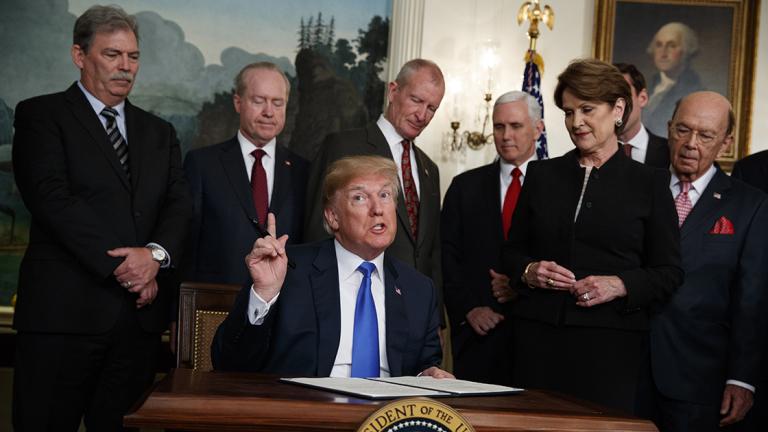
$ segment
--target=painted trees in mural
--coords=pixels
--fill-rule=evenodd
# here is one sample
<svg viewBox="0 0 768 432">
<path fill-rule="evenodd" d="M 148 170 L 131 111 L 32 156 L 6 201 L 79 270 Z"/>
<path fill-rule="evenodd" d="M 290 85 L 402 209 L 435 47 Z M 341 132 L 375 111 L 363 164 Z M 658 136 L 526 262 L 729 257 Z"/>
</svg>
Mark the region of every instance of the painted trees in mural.
<svg viewBox="0 0 768 432">
<path fill-rule="evenodd" d="M 316 17 L 301 18 L 298 34 L 298 52 L 295 62 L 298 83 L 297 90 L 298 107 L 289 147 L 306 158 L 311 159 L 316 154 L 323 139 L 328 133 L 362 126 L 369 120 L 376 119 L 383 110 L 384 84 L 379 75 L 383 69 L 382 65 L 386 60 L 389 20 L 374 15 L 366 30 L 360 29 L 358 38 L 351 42 L 343 38 L 334 41 L 334 17 L 327 24 L 319 12 Z"/>
</svg>

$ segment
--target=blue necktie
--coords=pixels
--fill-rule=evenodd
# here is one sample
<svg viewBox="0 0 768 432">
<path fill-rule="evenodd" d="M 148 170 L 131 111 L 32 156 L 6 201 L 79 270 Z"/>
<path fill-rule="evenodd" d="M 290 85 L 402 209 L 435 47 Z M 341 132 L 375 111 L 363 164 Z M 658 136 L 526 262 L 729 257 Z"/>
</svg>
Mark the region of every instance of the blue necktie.
<svg viewBox="0 0 768 432">
<path fill-rule="evenodd" d="M 379 377 L 380 373 L 379 358 L 378 325 L 376 310 L 371 290 L 371 275 L 376 266 L 370 262 L 364 262 L 356 269 L 364 275 L 357 295 L 354 320 L 351 373 L 351 377 Z"/>
</svg>

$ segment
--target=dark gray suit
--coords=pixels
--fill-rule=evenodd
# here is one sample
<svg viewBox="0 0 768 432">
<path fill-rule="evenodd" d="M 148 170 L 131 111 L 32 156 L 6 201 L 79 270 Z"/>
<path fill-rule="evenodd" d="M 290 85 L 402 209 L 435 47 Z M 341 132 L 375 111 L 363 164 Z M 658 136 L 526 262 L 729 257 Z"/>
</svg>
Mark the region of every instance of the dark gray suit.
<svg viewBox="0 0 768 432">
<path fill-rule="evenodd" d="M 244 258 L 260 235 L 256 227 L 257 219 L 253 201 L 250 183 L 239 143 L 236 137 L 225 142 L 189 152 L 185 159 L 184 168 L 193 195 L 194 215 L 189 237 L 188 254 L 184 276 L 186 280 L 205 282 L 241 284 L 249 278 Z M 275 154 L 274 181 L 269 210 L 276 215 L 277 235 L 289 234 L 289 243 L 301 242 L 308 162 L 281 145 L 277 145 Z"/>
<path fill-rule="evenodd" d="M 433 280 L 441 293 L 441 276 L 439 223 L 440 217 L 440 192 L 438 167 L 421 149 L 413 145 L 420 184 L 419 221 L 418 238 L 414 239 L 411 232 L 403 192 L 399 193 L 397 206 L 398 226 L 397 233 L 394 241 L 387 250 L 388 254 L 410 265 Z M 322 227 L 321 187 L 326 168 L 333 162 L 346 156 L 363 155 L 377 155 L 393 159 L 393 155 L 383 134 L 376 123 L 371 123 L 364 128 L 350 130 L 332 134 L 326 138 L 316 158 L 311 167 L 307 197 L 307 220 L 305 231 L 305 239 L 309 241 L 330 237 Z"/>
</svg>

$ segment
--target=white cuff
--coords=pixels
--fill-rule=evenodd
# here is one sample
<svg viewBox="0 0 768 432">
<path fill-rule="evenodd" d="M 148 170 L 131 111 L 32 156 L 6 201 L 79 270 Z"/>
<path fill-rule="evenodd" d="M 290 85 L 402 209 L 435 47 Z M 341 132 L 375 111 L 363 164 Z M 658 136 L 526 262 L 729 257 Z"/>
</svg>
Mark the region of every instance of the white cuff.
<svg viewBox="0 0 768 432">
<path fill-rule="evenodd" d="M 270 308 L 277 300 L 279 296 L 279 293 L 268 302 L 264 301 L 255 291 L 252 284 L 251 287 L 247 315 L 249 322 L 253 325 L 261 325 L 269 312 Z"/>
<path fill-rule="evenodd" d="M 730 379 L 726 381 L 726 384 L 729 384 L 741 387 L 746 389 L 750 391 L 754 394 L 756 389 L 755 387 L 747 383 L 741 381 Z"/>
</svg>

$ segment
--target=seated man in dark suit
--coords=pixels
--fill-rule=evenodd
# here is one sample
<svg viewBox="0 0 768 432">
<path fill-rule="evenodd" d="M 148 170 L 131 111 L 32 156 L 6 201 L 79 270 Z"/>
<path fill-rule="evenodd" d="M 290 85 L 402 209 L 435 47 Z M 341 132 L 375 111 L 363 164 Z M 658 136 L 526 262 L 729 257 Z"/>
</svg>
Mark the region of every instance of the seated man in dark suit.
<svg viewBox="0 0 768 432">
<path fill-rule="evenodd" d="M 651 133 L 641 121 L 642 112 L 649 99 L 644 76 L 633 64 L 617 63 L 615 64 L 630 86 L 632 99 L 632 111 L 618 140 L 624 143 L 623 149 L 632 159 L 650 166 L 667 170 L 670 164 L 669 151 L 667 139 Z"/>
<path fill-rule="evenodd" d="M 728 100 L 715 92 L 695 92 L 681 100 L 669 124 L 672 170 L 671 187 L 679 217 L 681 245 L 685 282 L 651 322 L 651 360 L 656 413 L 651 413 L 662 431 L 714 431 L 742 420 L 752 405 L 756 382 L 765 367 L 762 352 L 768 321 L 765 311 L 768 306 L 768 249 L 764 246 L 768 233 L 768 195 L 726 174 L 714 163 L 717 154 L 732 144 L 734 116 Z"/>
<path fill-rule="evenodd" d="M 293 375 L 351 377 L 394 376 L 423 374 L 438 377 L 453 377 L 436 366 L 441 360 L 438 325 L 437 293 L 431 281 L 410 267 L 383 253 L 394 239 L 397 230 L 396 209 L 399 182 L 395 162 L 379 156 L 358 156 L 337 160 L 329 168 L 322 187 L 324 225 L 333 238 L 316 243 L 285 248 L 287 236 L 275 237 L 275 217 L 270 215 L 268 223 L 269 236 L 258 239 L 245 260 L 253 283 L 243 288 L 227 318 L 218 329 L 212 347 L 213 366 L 218 370 L 254 371 Z"/>
</svg>

